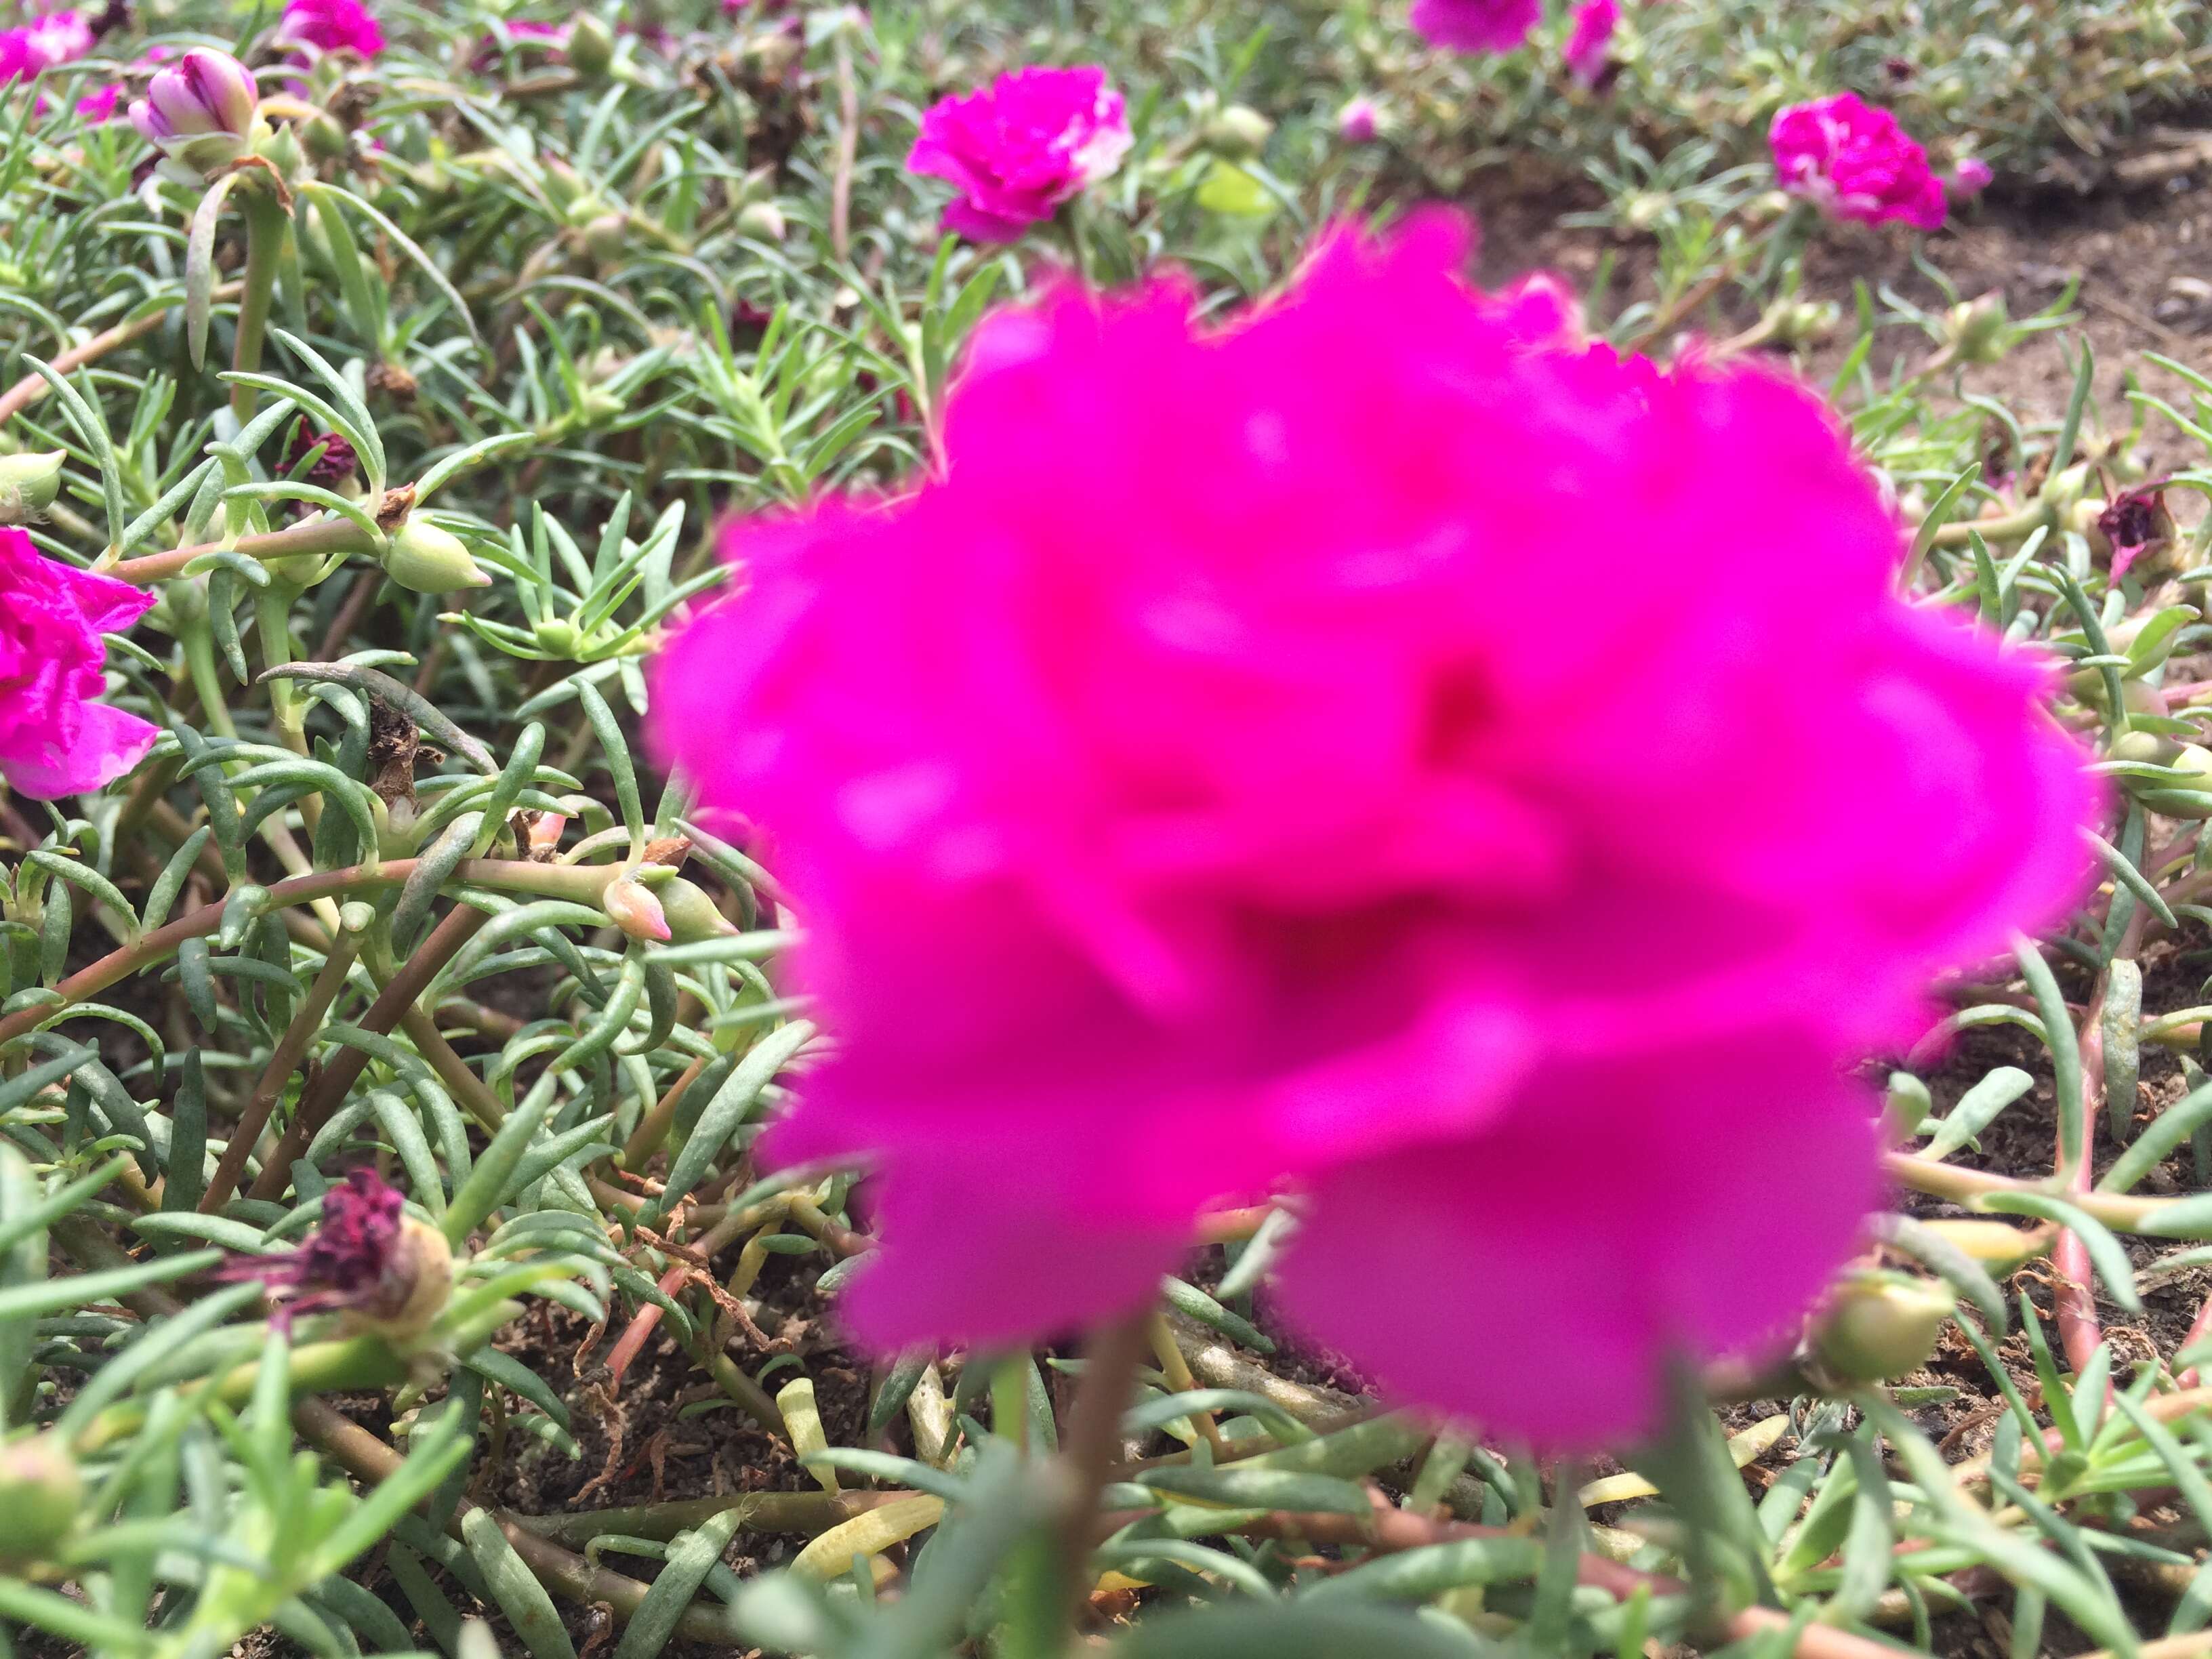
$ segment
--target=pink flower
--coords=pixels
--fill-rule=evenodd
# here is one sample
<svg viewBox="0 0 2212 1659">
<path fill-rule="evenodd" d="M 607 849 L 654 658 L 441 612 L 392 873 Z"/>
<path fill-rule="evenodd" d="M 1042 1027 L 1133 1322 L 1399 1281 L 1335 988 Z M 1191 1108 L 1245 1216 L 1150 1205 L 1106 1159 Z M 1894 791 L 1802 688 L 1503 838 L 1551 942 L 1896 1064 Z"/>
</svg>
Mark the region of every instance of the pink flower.
<svg viewBox="0 0 2212 1659">
<path fill-rule="evenodd" d="M 1349 100 L 1340 109 L 1337 118 L 1337 131 L 1340 137 L 1347 143 L 1363 145 L 1374 142 L 1378 137 L 1380 125 L 1378 110 L 1371 99 L 1357 97 Z"/>
<path fill-rule="evenodd" d="M 93 50 L 97 38 L 81 12 L 72 9 L 48 14 L 21 26 L 0 32 L 0 84 L 34 78 L 46 70 L 85 56 Z"/>
<path fill-rule="evenodd" d="M 288 0 L 278 33 L 282 40 L 325 51 L 350 50 L 367 58 L 382 51 L 386 40 L 379 22 L 360 0 Z"/>
<path fill-rule="evenodd" d="M 1867 105 L 1855 94 L 1846 93 L 1784 108 L 1775 115 L 1769 135 L 1772 155 L 1784 189 L 1814 203 L 1831 216 L 1869 223 L 1899 221 L 1927 231 L 1942 228 L 1948 212 L 1943 184 L 1930 170 L 1925 153 L 1887 111 Z"/>
<path fill-rule="evenodd" d="M 76 114 L 92 125 L 103 124 L 113 117 L 117 104 L 124 89 L 120 82 L 112 84 L 79 98 L 75 106 Z"/>
<path fill-rule="evenodd" d="M 1431 44 L 1462 52 L 1510 52 L 1522 45 L 1542 19 L 1542 0 L 1413 0 L 1409 19 L 1412 27 Z"/>
<path fill-rule="evenodd" d="M 1583 0 L 1575 12 L 1571 34 L 1563 52 L 1563 60 L 1571 73 L 1585 84 L 1595 84 L 1603 75 L 1609 61 L 1608 46 L 1620 21 L 1619 0 Z"/>
<path fill-rule="evenodd" d="M 1842 1065 L 1916 1034 L 1928 977 L 2061 915 L 2086 876 L 2078 827 L 2099 803 L 2075 745 L 2039 710 L 2043 667 L 1894 594 L 1901 532 L 1831 415 L 1796 385 L 1746 367 L 1661 370 L 1578 338 L 1569 296 L 1548 283 L 1492 299 L 1464 285 L 1462 222 L 1429 213 L 1384 240 L 1334 235 L 1282 298 L 1222 328 L 1200 324 L 1189 288 L 1168 279 L 1103 301 L 1065 286 L 984 322 L 945 410 L 944 469 L 894 502 L 835 501 L 727 533 L 751 588 L 679 634 L 657 667 L 655 739 L 714 805 L 765 824 L 807 921 L 803 974 L 841 1040 L 767 1146 L 775 1159 L 872 1161 L 884 1246 L 844 1304 L 866 1344 L 1018 1342 L 1109 1318 L 1150 1297 L 1204 1205 L 1303 1186 L 1311 1208 L 1278 1291 L 1303 1329 L 1409 1400 L 1552 1442 L 1590 1443 L 1646 1426 L 1669 1344 L 1708 1355 L 1758 1349 L 1844 1258 L 1877 1188 L 1874 1097 Z M 1561 611 L 1560 548 L 1605 568 L 1605 603 Z"/>
<path fill-rule="evenodd" d="M 154 595 L 114 579 L 89 573 L 42 556 L 21 529 L 0 529 L 0 777 L 12 790 L 33 799 L 49 799 L 94 791 L 134 768 L 160 734 L 152 724 L 98 702 L 104 690 L 102 633 L 126 630 L 154 602 Z"/>
<path fill-rule="evenodd" d="M 228 164 L 245 153 L 258 106 L 258 88 L 252 72 L 229 55 L 206 48 L 185 52 L 174 66 L 157 71 L 150 80 L 148 96 L 130 105 L 129 119 L 143 137 L 191 170 L 206 172 Z"/>
<path fill-rule="evenodd" d="M 1944 182 L 1947 192 L 1954 200 L 1969 199 L 1979 194 L 1993 182 L 1995 174 L 1989 164 L 1978 157 L 1969 155 L 1956 162 Z"/>
<path fill-rule="evenodd" d="M 980 242 L 1009 242 L 1117 167 L 1133 143 L 1121 94 L 1108 86 L 1103 70 L 1094 66 L 1063 69 L 1031 66 L 1007 73 L 979 92 L 942 99 L 926 112 L 906 165 L 916 173 L 949 180 L 957 191 L 942 216 L 945 228 Z"/>
</svg>

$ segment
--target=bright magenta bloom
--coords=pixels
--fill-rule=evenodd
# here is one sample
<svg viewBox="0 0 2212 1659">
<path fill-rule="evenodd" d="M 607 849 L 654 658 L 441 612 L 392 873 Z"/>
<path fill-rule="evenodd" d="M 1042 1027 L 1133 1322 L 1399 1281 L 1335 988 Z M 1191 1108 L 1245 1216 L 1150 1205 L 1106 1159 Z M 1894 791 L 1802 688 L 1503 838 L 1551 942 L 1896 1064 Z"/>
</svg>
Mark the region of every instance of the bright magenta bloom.
<svg viewBox="0 0 2212 1659">
<path fill-rule="evenodd" d="M 376 19 L 359 0 L 288 0 L 279 33 L 282 39 L 325 51 L 351 50 L 364 57 L 374 57 L 386 44 L 384 33 Z"/>
<path fill-rule="evenodd" d="M 82 571 L 40 555 L 21 529 L 0 529 L 0 781 L 32 799 L 55 799 L 98 789 L 134 767 L 160 734 L 157 726 L 96 701 L 104 691 L 102 633 L 127 629 L 154 602 L 154 595 L 112 578 Z"/>
<path fill-rule="evenodd" d="M 1463 52 L 1510 52 L 1522 45 L 1542 19 L 1542 0 L 1413 0 L 1408 21 L 1414 30 L 1433 45 Z"/>
<path fill-rule="evenodd" d="M 1149 1295 L 1204 1205 L 1303 1184 L 1312 1210 L 1279 1293 L 1299 1323 L 1406 1397 L 1552 1442 L 1589 1442 L 1643 1427 L 1668 1344 L 1706 1355 L 1758 1346 L 1840 1262 L 1877 1188 L 1873 1097 L 1840 1068 L 1870 1046 L 1911 1039 L 1929 975 L 2059 915 L 2085 878 L 2079 827 L 2098 803 L 2075 746 L 2038 709 L 2041 668 L 1893 594 L 1901 534 L 1831 416 L 1796 385 L 1746 368 L 1661 371 L 1576 337 L 1567 295 L 1545 283 L 1492 299 L 1461 282 L 1468 240 L 1459 220 L 1429 214 L 1384 241 L 1339 233 L 1279 300 L 1224 327 L 1200 324 L 1177 281 L 1103 301 L 1066 287 L 984 322 L 946 409 L 944 471 L 895 503 L 835 502 L 729 532 L 751 591 L 691 623 L 659 665 L 657 739 L 714 805 L 766 824 L 805 914 L 805 972 L 842 1042 L 769 1143 L 773 1158 L 874 1161 L 884 1250 L 845 1298 L 848 1320 L 870 1346 L 1024 1340 L 1115 1315 Z"/>
<path fill-rule="evenodd" d="M 1942 228 L 1948 213 L 1943 183 L 1930 169 L 1925 152 L 1887 111 L 1867 105 L 1855 94 L 1846 93 L 1779 110 L 1770 128 L 1770 145 L 1783 188 L 1812 201 L 1832 216 L 1869 223 L 1899 221 L 1927 231 Z"/>
<path fill-rule="evenodd" d="M 978 92 L 943 99 L 926 112 L 907 164 L 910 171 L 949 180 L 958 192 L 942 215 L 944 228 L 980 242 L 1009 242 L 1117 167 L 1132 143 L 1121 95 L 1109 86 L 1102 69 L 1028 67 L 1008 73 Z"/>
<path fill-rule="evenodd" d="M 1601 77 L 1609 60 L 1608 46 L 1619 24 L 1620 14 L 1619 0 L 1583 0 L 1575 12 L 1570 36 L 1563 52 L 1563 60 L 1571 74 L 1586 84 L 1593 84 Z"/>
<path fill-rule="evenodd" d="M 0 31 L 0 83 L 33 79 L 48 68 L 81 58 L 92 52 L 96 38 L 81 11 L 69 9 L 47 14 L 21 26 Z"/>
</svg>

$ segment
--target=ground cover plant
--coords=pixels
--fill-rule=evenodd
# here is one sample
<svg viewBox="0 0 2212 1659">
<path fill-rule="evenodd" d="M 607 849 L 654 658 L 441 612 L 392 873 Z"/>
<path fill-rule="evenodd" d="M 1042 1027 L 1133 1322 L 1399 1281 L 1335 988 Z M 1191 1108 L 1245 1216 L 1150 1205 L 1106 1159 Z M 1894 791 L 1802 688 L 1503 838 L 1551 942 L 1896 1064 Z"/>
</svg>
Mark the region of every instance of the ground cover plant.
<svg viewBox="0 0 2212 1659">
<path fill-rule="evenodd" d="M 1065 1656 L 2190 1654 L 2212 1650 L 2212 290 L 2194 273 L 2212 22 L 2182 1 L 1137 1 L 1052 6 L 137 4 L 15 15 L 0 46 L 0 1637 L 21 1654 Z"/>
</svg>

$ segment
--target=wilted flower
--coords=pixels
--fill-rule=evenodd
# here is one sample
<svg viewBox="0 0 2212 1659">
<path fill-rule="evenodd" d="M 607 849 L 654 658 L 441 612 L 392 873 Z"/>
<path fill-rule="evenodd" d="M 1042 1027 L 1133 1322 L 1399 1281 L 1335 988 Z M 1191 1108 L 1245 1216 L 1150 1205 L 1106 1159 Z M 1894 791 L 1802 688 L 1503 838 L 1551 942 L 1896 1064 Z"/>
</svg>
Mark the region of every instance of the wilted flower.
<svg viewBox="0 0 2212 1659">
<path fill-rule="evenodd" d="M 1620 0 L 1583 0 L 1575 12 L 1570 36 L 1563 52 L 1563 60 L 1570 72 L 1586 84 L 1595 84 L 1602 77 L 1609 62 L 1609 45 L 1620 22 Z"/>
<path fill-rule="evenodd" d="M 110 577 L 92 574 L 40 556 L 21 529 L 0 529 L 0 780 L 21 794 L 45 800 L 95 790 L 134 768 L 159 735 L 157 726 L 98 701 L 104 690 L 102 632 L 126 630 L 154 602 L 154 595 Z"/>
<path fill-rule="evenodd" d="M 947 179 L 957 192 L 943 214 L 944 228 L 982 243 L 1010 241 L 1119 166 L 1132 142 L 1121 97 L 1098 67 L 1052 68 L 1032 66 L 1009 72 L 976 93 L 942 99 L 926 112 L 906 165 L 914 172 Z"/>
<path fill-rule="evenodd" d="M 841 1045 L 764 1146 L 781 1160 L 872 1160 L 884 1246 L 843 1304 L 865 1343 L 1017 1343 L 1115 1316 L 1152 1296 L 1204 1205 L 1303 1184 L 1310 1205 L 1278 1291 L 1303 1331 L 1409 1399 L 1551 1443 L 1589 1442 L 1649 1426 L 1662 1357 L 1785 1342 L 1877 1196 L 1877 1095 L 1841 1068 L 1867 1048 L 1917 1036 L 1926 980 L 2062 913 L 2086 874 L 2078 829 L 2098 803 L 2080 752 L 2038 708 L 2043 669 L 1894 592 L 1901 532 L 1840 428 L 1810 394 L 1754 368 L 1692 364 L 1672 374 L 1578 337 L 1570 297 L 1547 283 L 1492 299 L 1463 285 L 1464 227 L 1431 213 L 1384 241 L 1335 234 L 1279 300 L 1217 329 L 1174 279 L 1102 301 L 1066 285 L 984 321 L 945 410 L 943 469 L 893 502 L 830 502 L 728 533 L 752 588 L 683 631 L 658 665 L 654 735 L 713 807 L 741 808 L 769 827 L 809 921 L 801 967 Z M 1558 626 L 1556 572 L 1531 549 L 1610 545 L 1606 602 Z"/>
<path fill-rule="evenodd" d="M 355 477 L 359 459 L 351 443 L 337 432 L 317 432 L 307 417 L 302 415 L 295 424 L 287 447 L 284 464 L 288 472 L 320 447 L 321 453 L 304 473 L 305 482 L 328 489 L 342 485 Z"/>
<path fill-rule="evenodd" d="M 0 32 L 0 84 L 34 78 L 45 70 L 90 53 L 97 40 L 94 31 L 81 12 L 71 9 L 46 14 L 25 24 Z"/>
<path fill-rule="evenodd" d="M 369 1328 L 393 1336 L 412 1335 L 425 1328 L 444 1307 L 452 1282 L 451 1250 L 442 1233 L 404 1214 L 402 1194 L 368 1167 L 356 1167 L 326 1192 L 316 1231 L 302 1245 L 284 1252 L 234 1256 L 215 1271 L 218 1278 L 235 1281 L 260 1280 L 277 1304 L 270 1322 L 282 1331 L 301 1316 L 341 1310 Z"/>
<path fill-rule="evenodd" d="M 1379 134 L 1380 120 L 1377 108 L 1372 99 L 1356 96 L 1342 106 L 1337 115 L 1337 132 L 1341 140 L 1352 144 L 1364 144 L 1374 142 Z"/>
<path fill-rule="evenodd" d="M 1899 221 L 1926 231 L 1943 225 L 1948 210 L 1943 183 L 1930 170 L 1925 152 L 1887 111 L 1868 105 L 1855 94 L 1844 93 L 1778 111 L 1769 131 L 1772 156 L 1784 189 L 1811 201 L 1833 217 L 1870 223 Z"/>
<path fill-rule="evenodd" d="M 1522 45 L 1542 19 L 1542 0 L 1413 0 L 1408 21 L 1414 30 L 1433 45 L 1463 52 L 1510 52 Z"/>
<path fill-rule="evenodd" d="M 152 77 L 148 97 L 132 102 L 129 118 L 141 136 L 190 171 L 210 172 L 245 155 L 256 117 L 259 94 L 252 74 L 229 55 L 209 49 L 193 49 Z"/>
<path fill-rule="evenodd" d="M 386 41 L 380 24 L 360 0 L 288 0 L 277 33 L 280 40 L 325 51 L 350 50 L 366 58 L 381 52 Z"/>
<path fill-rule="evenodd" d="M 2109 550 L 2111 578 L 2117 582 L 2137 560 L 2154 549 L 2166 544 L 2174 534 L 2175 522 L 2164 501 L 2162 489 L 2124 490 L 2104 507 L 2095 520 L 2095 527 Z"/>
</svg>

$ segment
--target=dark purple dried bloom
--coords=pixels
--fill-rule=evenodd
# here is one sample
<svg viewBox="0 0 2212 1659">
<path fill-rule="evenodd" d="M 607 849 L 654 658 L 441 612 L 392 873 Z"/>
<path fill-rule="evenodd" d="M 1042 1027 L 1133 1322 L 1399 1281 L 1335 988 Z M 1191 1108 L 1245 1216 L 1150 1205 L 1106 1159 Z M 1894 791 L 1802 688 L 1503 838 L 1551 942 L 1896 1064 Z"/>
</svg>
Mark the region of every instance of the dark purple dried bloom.
<svg viewBox="0 0 2212 1659">
<path fill-rule="evenodd" d="M 2111 546 L 2111 576 L 2117 581 L 2139 557 L 2172 535 L 2172 520 L 2164 504 L 2162 489 L 2125 491 L 2114 497 L 2097 519 L 2098 527 Z"/>
<path fill-rule="evenodd" d="M 386 1317 L 405 1303 L 412 1291 L 412 1273 L 405 1271 L 398 1248 L 401 1232 L 402 1194 L 368 1167 L 356 1167 L 325 1194 L 319 1224 L 305 1243 L 289 1251 L 234 1257 L 216 1270 L 216 1277 L 234 1281 L 259 1279 L 279 1302 L 270 1322 L 283 1332 L 296 1316 L 349 1308 Z"/>
<path fill-rule="evenodd" d="M 357 468 L 357 454 L 351 443 L 335 432 L 314 432 L 307 416 L 301 416 L 295 428 L 286 453 L 285 464 L 288 472 L 319 445 L 323 452 L 304 475 L 304 481 L 325 488 L 333 488 L 353 477 Z"/>
</svg>

